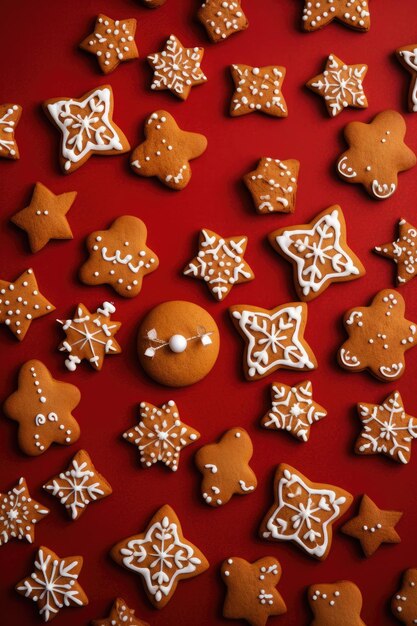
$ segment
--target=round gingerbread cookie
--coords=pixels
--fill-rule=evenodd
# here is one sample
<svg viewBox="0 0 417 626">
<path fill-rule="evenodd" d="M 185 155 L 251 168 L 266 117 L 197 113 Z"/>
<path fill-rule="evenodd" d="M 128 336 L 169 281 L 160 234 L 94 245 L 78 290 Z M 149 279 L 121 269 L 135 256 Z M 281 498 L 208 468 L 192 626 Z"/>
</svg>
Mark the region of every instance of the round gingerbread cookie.
<svg viewBox="0 0 417 626">
<path fill-rule="evenodd" d="M 196 304 L 185 301 L 168 301 L 156 306 L 144 318 L 139 329 L 137 344 L 139 360 L 146 373 L 157 382 L 167 386 L 178 387 L 186 386 L 196 383 L 209 373 L 216 362 L 219 350 L 220 340 L 218 328 L 212 316 L 205 310 Z"/>
</svg>

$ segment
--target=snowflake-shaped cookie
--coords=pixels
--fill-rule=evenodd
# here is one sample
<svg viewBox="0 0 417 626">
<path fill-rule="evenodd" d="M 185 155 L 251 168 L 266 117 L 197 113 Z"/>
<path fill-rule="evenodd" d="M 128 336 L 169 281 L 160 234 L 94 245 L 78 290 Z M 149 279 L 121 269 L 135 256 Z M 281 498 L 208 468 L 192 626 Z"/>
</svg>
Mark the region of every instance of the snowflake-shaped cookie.
<svg viewBox="0 0 417 626">
<path fill-rule="evenodd" d="M 248 21 L 241 7 L 241 0 L 204 0 L 197 14 L 199 20 L 206 29 L 208 36 L 212 42 L 216 43 L 224 40 L 233 34 L 246 29 L 248 26 Z"/>
<path fill-rule="evenodd" d="M 356 30 L 363 31 L 368 31 L 370 28 L 370 15 L 369 11 L 368 0 L 304 0 L 305 2 L 302 19 L 304 31 L 314 31 L 324 27 L 335 19 Z"/>
<path fill-rule="evenodd" d="M 402 218 L 398 223 L 399 236 L 395 241 L 383 244 L 374 248 L 377 253 L 393 260 L 397 267 L 397 285 L 399 286 L 407 282 L 417 275 L 417 228 Z"/>
<path fill-rule="evenodd" d="M 235 91 L 232 97 L 230 109 L 231 116 L 240 116 L 255 112 L 262 112 L 275 117 L 287 117 L 288 111 L 286 103 L 281 91 L 286 72 L 286 67 L 276 66 L 254 67 L 242 65 L 231 65 L 231 72 L 235 87 Z"/>
<path fill-rule="evenodd" d="M 296 160 L 292 159 L 281 161 L 279 159 L 265 158 L 261 158 L 258 164 L 256 170 L 250 172 L 243 177 L 244 182 L 251 194 L 258 214 L 283 213 L 293 213 L 295 209 L 295 204 L 297 188 L 297 182 L 300 163 Z"/>
<path fill-rule="evenodd" d="M 29 543 L 33 543 L 35 531 L 34 526 L 40 521 L 50 512 L 47 508 L 31 498 L 25 478 L 21 477 L 17 483 L 12 489 L 5 493 L 0 493 L 0 546 L 6 544 L 10 539 L 15 538 L 21 540 L 26 539 Z"/>
<path fill-rule="evenodd" d="M 15 130 L 21 116 L 22 111 L 22 107 L 16 104 L 4 104 L 0 106 L 0 157 L 15 160 L 19 159 L 19 152 L 15 137 Z"/>
<path fill-rule="evenodd" d="M 405 68 L 408 70 L 411 75 L 411 79 L 409 91 L 409 112 L 417 112 L 417 44 L 413 44 L 411 45 L 402 47 L 397 49 L 396 52 L 397 57 Z"/>
<path fill-rule="evenodd" d="M 101 70 L 105 75 L 115 70 L 121 62 L 138 58 L 139 54 L 137 48 L 134 38 L 137 24 L 136 19 L 115 20 L 103 14 L 99 14 L 96 19 L 94 31 L 83 40 L 80 44 L 80 48 L 87 52 L 95 55 L 99 64 Z"/>
</svg>

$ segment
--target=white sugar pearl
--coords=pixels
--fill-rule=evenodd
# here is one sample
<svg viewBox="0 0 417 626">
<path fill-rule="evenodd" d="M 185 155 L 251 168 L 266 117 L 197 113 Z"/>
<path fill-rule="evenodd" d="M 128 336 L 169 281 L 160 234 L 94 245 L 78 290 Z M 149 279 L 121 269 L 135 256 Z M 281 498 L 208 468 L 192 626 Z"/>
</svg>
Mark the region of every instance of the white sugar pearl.
<svg viewBox="0 0 417 626">
<path fill-rule="evenodd" d="M 181 335 L 177 334 L 178 335 L 173 335 L 169 340 L 169 346 L 172 351 L 176 353 L 180 353 L 184 352 L 187 346 L 187 341 L 185 337 Z"/>
</svg>

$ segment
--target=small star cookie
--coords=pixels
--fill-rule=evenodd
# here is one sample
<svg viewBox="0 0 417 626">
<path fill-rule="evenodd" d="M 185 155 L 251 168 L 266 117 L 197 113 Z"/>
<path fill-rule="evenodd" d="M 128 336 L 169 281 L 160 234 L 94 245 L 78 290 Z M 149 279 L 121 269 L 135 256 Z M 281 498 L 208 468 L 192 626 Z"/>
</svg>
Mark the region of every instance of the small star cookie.
<svg viewBox="0 0 417 626">
<path fill-rule="evenodd" d="M 409 281 L 417 275 L 417 228 L 402 218 L 398 224 L 399 237 L 394 242 L 390 242 L 374 248 L 375 251 L 382 256 L 392 259 L 395 263 L 397 268 L 397 285 L 399 286 Z"/>
<path fill-rule="evenodd" d="M 197 14 L 199 20 L 205 28 L 208 36 L 213 43 L 216 43 L 224 40 L 233 34 L 245 30 L 249 24 L 241 6 L 241 0 L 204 0 Z"/>
<path fill-rule="evenodd" d="M 4 104 L 0 106 L 0 157 L 12 160 L 17 160 L 20 156 L 15 137 L 15 130 L 21 116 L 22 111 L 22 107 L 16 104 Z"/>
<path fill-rule="evenodd" d="M 408 108 L 410 112 L 417 112 L 417 44 L 414 44 L 402 47 L 397 49 L 396 52 L 397 58 L 411 75 L 411 81 L 409 89 Z"/>
<path fill-rule="evenodd" d="M 304 30 L 309 32 L 317 30 L 324 27 L 335 19 L 352 28 L 359 31 L 365 32 L 370 29 L 370 15 L 369 11 L 368 0 L 304 0 L 305 3 L 302 18 Z"/>
<path fill-rule="evenodd" d="M 406 626 L 412 626 L 417 623 L 417 569 L 409 569 L 404 572 L 401 587 L 397 593 L 393 597 L 391 601 L 391 609 L 394 616 Z"/>
<path fill-rule="evenodd" d="M 13 488 L 9 491 L 5 493 L 0 493 L 0 546 L 6 544 L 10 539 L 15 538 L 19 540 L 26 539 L 27 542 L 33 543 L 35 532 L 34 526 L 40 521 L 50 512 L 46 507 L 31 498 L 25 478 L 21 477 Z"/>
<path fill-rule="evenodd" d="M 352 582 L 343 580 L 334 583 L 313 585 L 308 588 L 308 602 L 311 610 L 314 615 L 314 619 L 310 626 L 366 626 L 360 616 L 363 602 L 361 593 L 358 587 Z"/>
<path fill-rule="evenodd" d="M 135 616 L 135 611 L 129 608 L 127 604 L 123 599 L 119 597 L 114 602 L 108 618 L 97 619 L 92 621 L 92 626 L 150 626 L 146 621 L 141 620 Z"/>
<path fill-rule="evenodd" d="M 279 159 L 265 158 L 261 158 L 256 169 L 250 172 L 243 177 L 243 181 L 250 192 L 256 209 L 259 214 L 281 213 L 293 213 L 295 209 L 295 204 L 297 188 L 297 182 L 300 164 L 298 160 L 292 159 L 281 161 Z"/>
<path fill-rule="evenodd" d="M 230 115 L 236 117 L 255 112 L 262 112 L 275 117 L 288 117 L 287 105 L 281 91 L 287 68 L 278 66 L 253 67 L 246 65 L 231 65 L 231 72 L 235 87 L 235 91 L 232 97 L 230 109 Z"/>
<path fill-rule="evenodd" d="M 115 20 L 103 14 L 99 14 L 96 19 L 95 26 L 93 32 L 84 39 L 79 45 L 81 49 L 96 56 L 100 69 L 104 74 L 108 74 L 114 71 L 121 62 L 135 59 L 139 56 L 136 44 L 134 39 L 137 23 L 135 18 L 123 20 Z"/>
</svg>

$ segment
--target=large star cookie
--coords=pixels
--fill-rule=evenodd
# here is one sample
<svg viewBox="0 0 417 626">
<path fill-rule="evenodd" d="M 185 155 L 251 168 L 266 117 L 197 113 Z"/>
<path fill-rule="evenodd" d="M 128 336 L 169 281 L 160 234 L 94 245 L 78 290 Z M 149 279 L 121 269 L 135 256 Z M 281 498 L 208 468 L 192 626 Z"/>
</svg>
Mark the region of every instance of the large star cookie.
<svg viewBox="0 0 417 626">
<path fill-rule="evenodd" d="M 401 587 L 392 598 L 391 603 L 391 607 L 393 615 L 406 626 L 411 626 L 417 623 L 417 569 L 408 569 L 403 574 L 402 584 Z"/>
<path fill-rule="evenodd" d="M 397 57 L 404 67 L 408 70 L 411 75 L 411 80 L 409 89 L 408 106 L 410 112 L 417 112 L 417 44 L 414 44 L 402 47 L 397 49 L 396 52 Z"/>
<path fill-rule="evenodd" d="M 135 611 L 129 608 L 127 604 L 123 599 L 119 597 L 114 602 L 112 608 L 108 617 L 94 620 L 92 622 L 92 626 L 150 626 L 147 622 L 141 620 L 135 616 Z"/>
<path fill-rule="evenodd" d="M 136 534 L 121 541 L 112 548 L 111 555 L 118 564 L 141 576 L 145 591 L 150 601 L 155 608 L 161 609 L 169 602 L 175 591 L 179 581 L 197 576 L 206 570 L 209 565 L 201 551 L 194 545 L 184 538 L 180 521 L 170 505 L 164 505 L 152 518 L 144 532 Z"/>
<path fill-rule="evenodd" d="M 40 521 L 50 512 L 47 508 L 31 498 L 25 478 L 21 477 L 13 488 L 5 493 L 0 493 L 0 546 L 6 544 L 10 539 L 15 538 L 19 540 L 26 539 L 29 543 L 33 543 L 35 533 L 34 526 Z"/>
<path fill-rule="evenodd" d="M 338 353 L 339 365 L 349 371 L 362 371 L 366 369 L 382 381 L 390 381 L 398 379 L 403 375 L 405 368 L 405 352 L 415 346 L 417 342 L 417 323 L 411 322 L 405 318 L 405 302 L 400 293 L 395 290 L 386 289 L 379 292 L 374 298 L 370 306 L 353 308 L 347 311 L 344 316 L 344 325 L 349 337 L 343 344 Z"/>
<path fill-rule="evenodd" d="M 181 130 L 172 116 L 166 111 L 160 110 L 150 114 L 145 123 L 145 141 L 135 148 L 131 155 L 131 167 L 136 174 L 147 177 L 155 176 L 165 185 L 176 190 L 181 190 L 187 186 L 191 177 L 191 169 L 189 161 L 202 155 L 207 148 L 207 139 L 201 134 Z"/>
<path fill-rule="evenodd" d="M 331 283 L 344 282 L 359 278 L 365 274 L 365 269 L 359 259 L 348 246 L 346 236 L 346 225 L 343 213 L 339 205 L 334 205 L 319 213 L 310 223 L 278 229 L 269 235 L 269 240 L 274 249 L 293 265 L 293 271 L 295 287 L 298 296 L 301 300 L 310 301 L 318 296 L 329 287 Z"/>
<path fill-rule="evenodd" d="M 356 30 L 367 32 L 370 28 L 370 15 L 369 11 L 368 0 L 305 0 L 302 20 L 304 30 L 309 32 L 317 30 L 324 27 L 335 19 Z"/>
<path fill-rule="evenodd" d="M 15 137 L 15 130 L 21 116 L 22 111 L 22 107 L 16 104 L 4 104 L 0 106 L 0 158 L 6 158 L 11 160 L 15 160 L 19 159 L 19 151 Z"/>
<path fill-rule="evenodd" d="M 216 43 L 224 40 L 233 34 L 246 29 L 248 26 L 248 21 L 241 7 L 241 0 L 204 0 L 197 14 L 199 20 L 205 28 L 208 36 L 212 42 Z"/>
<path fill-rule="evenodd" d="M 348 509 L 353 499 L 351 495 L 341 488 L 326 484 L 312 482 L 304 476 L 297 470 L 286 464 L 280 464 L 277 469 L 274 481 L 274 503 L 263 520 L 260 529 L 260 536 L 270 541 L 280 541 L 293 542 L 310 556 L 323 560 L 327 557 L 331 547 L 332 539 L 332 526 Z"/>
<path fill-rule="evenodd" d="M 256 169 L 250 172 L 243 177 L 244 182 L 251 194 L 258 214 L 283 213 L 293 213 L 295 209 L 295 204 L 297 188 L 297 182 L 300 163 L 294 159 L 282 161 L 278 159 L 266 158 L 261 158 Z"/>
<path fill-rule="evenodd" d="M 96 56 L 100 69 L 104 74 L 108 74 L 116 69 L 121 62 L 138 58 L 139 54 L 137 48 L 134 38 L 136 30 L 137 19 L 115 20 L 103 14 L 99 14 L 96 19 L 93 32 L 84 39 L 79 45 L 80 48 Z"/>
<path fill-rule="evenodd" d="M 282 84 L 284 80 L 287 68 L 278 66 L 253 67 L 246 65 L 231 65 L 231 72 L 235 87 L 235 91 L 232 97 L 230 108 L 230 114 L 235 117 L 244 115 L 255 112 L 262 112 L 275 117 L 288 117 L 288 111 L 286 103 L 282 93 Z"/>
<path fill-rule="evenodd" d="M 354 122 L 348 123 L 344 130 L 344 136 L 350 148 L 339 157 L 337 164 L 337 172 L 345 182 L 362 184 L 370 196 L 376 199 L 386 199 L 393 195 L 397 188 L 398 182 L 398 173 L 411 169 L 416 163 L 416 155 L 404 142 L 406 127 L 403 117 L 395 111 L 387 110 L 377 114 L 370 123 Z"/>
<path fill-rule="evenodd" d="M 399 237 L 393 242 L 386 243 L 375 247 L 374 250 L 380 255 L 391 259 L 395 262 L 397 270 L 397 285 L 399 286 L 407 282 L 417 275 L 417 228 L 402 218 L 398 223 Z"/>
<path fill-rule="evenodd" d="M 358 587 L 350 581 L 343 580 L 332 583 L 311 585 L 308 590 L 308 602 L 311 610 L 314 615 L 314 619 L 311 623 L 311 626 L 366 626 L 360 616 L 363 604 L 362 595 Z"/>
</svg>

